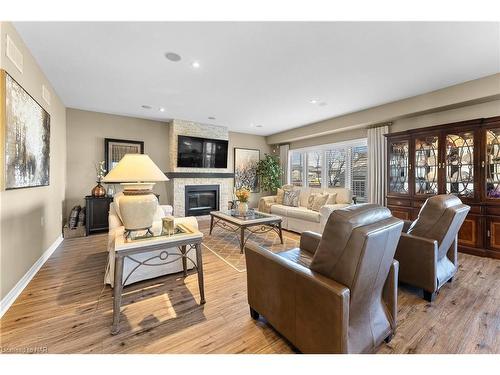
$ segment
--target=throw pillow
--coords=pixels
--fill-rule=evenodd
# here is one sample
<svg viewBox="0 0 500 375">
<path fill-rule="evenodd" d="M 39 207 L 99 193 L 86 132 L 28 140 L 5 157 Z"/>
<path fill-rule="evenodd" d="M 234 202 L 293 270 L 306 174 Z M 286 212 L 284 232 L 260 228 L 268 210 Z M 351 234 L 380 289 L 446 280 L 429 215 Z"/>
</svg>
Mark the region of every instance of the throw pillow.
<svg viewBox="0 0 500 375">
<path fill-rule="evenodd" d="M 73 229 L 77 227 L 78 222 L 78 218 L 81 208 L 81 206 L 80 205 L 76 205 L 71 210 L 68 222 L 68 227 L 71 229 Z"/>
<path fill-rule="evenodd" d="M 86 207 L 82 207 L 79 213 L 78 218 L 77 226 L 85 226 L 85 217 Z"/>
<path fill-rule="evenodd" d="M 308 198 L 307 207 L 307 209 L 312 210 L 313 205 L 315 197 L 319 194 L 313 193 L 311 193 Z"/>
<path fill-rule="evenodd" d="M 329 197 L 326 203 L 328 205 L 332 205 L 338 203 L 336 202 L 337 194 L 338 193 L 331 193 L 330 192 Z"/>
<path fill-rule="evenodd" d="M 284 193 L 286 191 L 295 189 L 293 185 L 283 185 L 282 188 L 278 188 L 277 191 L 277 197 L 275 201 L 275 203 L 280 204 L 285 204 L 283 203 Z"/>
<path fill-rule="evenodd" d="M 298 205 L 300 190 L 288 190 L 284 192 L 283 205 L 294 207 L 298 207 Z"/>
<path fill-rule="evenodd" d="M 279 188 L 277 190 L 277 196 L 275 202 L 278 204 L 283 204 L 284 193 L 285 191 L 283 189 Z"/>
<path fill-rule="evenodd" d="M 312 206 L 312 210 L 315 211 L 319 212 L 320 208 L 326 204 L 326 203 L 329 198 L 329 194 L 320 194 L 322 195 L 317 195 L 314 199 L 313 205 Z"/>
</svg>

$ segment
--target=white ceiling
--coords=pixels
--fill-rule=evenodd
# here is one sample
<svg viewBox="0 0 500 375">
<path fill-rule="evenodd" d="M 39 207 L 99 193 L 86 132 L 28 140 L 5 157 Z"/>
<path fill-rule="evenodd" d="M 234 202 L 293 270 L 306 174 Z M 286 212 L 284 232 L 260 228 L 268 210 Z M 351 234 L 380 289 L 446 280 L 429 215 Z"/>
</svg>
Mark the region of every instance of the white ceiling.
<svg viewBox="0 0 500 375">
<path fill-rule="evenodd" d="M 62 22 L 15 22 L 15 26 L 67 107 L 160 120 L 175 118 L 228 126 L 233 131 L 266 135 L 415 95 L 500 72 L 500 23 L 416 23 L 330 22 L 324 23 L 298 22 L 210 23 L 152 22 L 78 23 Z M 163 57 L 168 50 L 182 55 L 182 60 L 176 64 Z M 308 102 L 316 98 L 328 104 L 322 106 Z M 195 70 L 190 64 L 196 59 L 202 66 Z M 154 106 L 150 111 L 140 107 L 144 104 Z M 158 107 L 165 107 L 165 112 L 159 112 Z"/>
</svg>

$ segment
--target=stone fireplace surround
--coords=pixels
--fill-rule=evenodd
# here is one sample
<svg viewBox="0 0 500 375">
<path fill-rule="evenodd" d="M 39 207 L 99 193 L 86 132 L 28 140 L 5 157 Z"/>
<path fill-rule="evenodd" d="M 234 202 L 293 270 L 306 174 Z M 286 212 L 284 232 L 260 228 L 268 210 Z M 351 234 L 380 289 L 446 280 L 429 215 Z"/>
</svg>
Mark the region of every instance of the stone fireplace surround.
<svg viewBox="0 0 500 375">
<path fill-rule="evenodd" d="M 177 167 L 177 147 L 178 135 L 182 135 L 215 139 L 229 140 L 229 133 L 227 127 L 217 126 L 180 120 L 172 120 L 169 127 L 169 167 L 165 174 L 171 179 L 167 182 L 167 199 L 169 204 L 173 206 L 173 210 L 174 216 L 181 217 L 185 216 L 185 187 L 191 185 L 219 185 L 219 209 L 226 209 L 228 203 L 232 198 L 232 191 L 234 183 L 233 174 L 229 168 L 193 168 Z"/>
</svg>

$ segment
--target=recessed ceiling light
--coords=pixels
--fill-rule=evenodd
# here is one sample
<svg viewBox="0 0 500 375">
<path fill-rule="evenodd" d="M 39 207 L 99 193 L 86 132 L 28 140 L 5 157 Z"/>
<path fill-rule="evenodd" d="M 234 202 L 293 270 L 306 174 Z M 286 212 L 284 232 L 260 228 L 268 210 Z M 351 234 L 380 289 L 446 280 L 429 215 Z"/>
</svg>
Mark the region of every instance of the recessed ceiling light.
<svg viewBox="0 0 500 375">
<path fill-rule="evenodd" d="M 253 124 L 252 122 L 251 127 L 261 128 L 264 127 L 260 124 Z"/>
<path fill-rule="evenodd" d="M 263 126 L 259 124 L 258 124 L 256 125 L 255 126 L 255 127 L 260 128 L 264 127 Z"/>
<path fill-rule="evenodd" d="M 165 108 L 161 107 L 159 109 L 160 112 L 165 112 Z"/>
<path fill-rule="evenodd" d="M 149 105 L 142 105 L 141 107 L 144 109 L 150 109 L 153 108 Z"/>
<path fill-rule="evenodd" d="M 179 54 L 172 52 L 167 52 L 166 54 L 165 52 L 165 57 L 169 60 L 173 62 L 177 62 L 181 60 L 181 56 Z"/>
<path fill-rule="evenodd" d="M 214 120 L 217 118 L 215 117 L 211 116 L 207 118 L 210 120 Z"/>
<path fill-rule="evenodd" d="M 200 67 L 200 63 L 197 61 L 193 61 L 195 62 L 191 62 L 193 63 L 191 64 L 193 68 L 198 69 Z"/>
<path fill-rule="evenodd" d="M 317 99 L 312 99 L 308 102 L 311 104 L 318 104 L 319 102 L 319 100 Z"/>
</svg>

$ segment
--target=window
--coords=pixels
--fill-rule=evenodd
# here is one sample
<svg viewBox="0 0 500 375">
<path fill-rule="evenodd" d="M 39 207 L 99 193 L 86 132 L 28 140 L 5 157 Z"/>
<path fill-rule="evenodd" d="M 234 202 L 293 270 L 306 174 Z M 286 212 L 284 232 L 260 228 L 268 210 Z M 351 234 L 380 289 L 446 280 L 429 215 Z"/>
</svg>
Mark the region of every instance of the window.
<svg viewBox="0 0 500 375">
<path fill-rule="evenodd" d="M 308 186 L 311 187 L 320 188 L 322 185 L 322 151 L 311 151 L 313 152 L 308 152 L 307 157 L 308 163 Z"/>
<path fill-rule="evenodd" d="M 352 148 L 351 175 L 351 189 L 358 202 L 363 203 L 367 203 L 367 176 L 368 170 L 367 166 L 368 154 L 367 146 L 358 146 Z"/>
<path fill-rule="evenodd" d="M 355 141 L 327 145 L 311 148 L 290 151 L 289 162 L 289 182 L 296 186 L 306 186 L 314 188 L 322 188 L 347 187 L 352 191 L 358 202 L 362 203 L 367 201 L 367 171 L 368 152 L 365 138 Z"/>
<path fill-rule="evenodd" d="M 338 149 L 332 149 L 326 151 L 327 168 L 328 184 L 328 188 L 337 187 L 345 187 L 345 173 L 346 155 L 345 148 L 340 148 Z"/>
<path fill-rule="evenodd" d="M 290 160 L 291 160 L 290 164 L 291 164 L 289 169 L 290 171 L 290 183 L 293 185 L 298 186 L 302 186 L 303 178 L 303 168 L 304 164 L 303 155 L 302 153 L 292 153 L 291 156 Z"/>
</svg>

